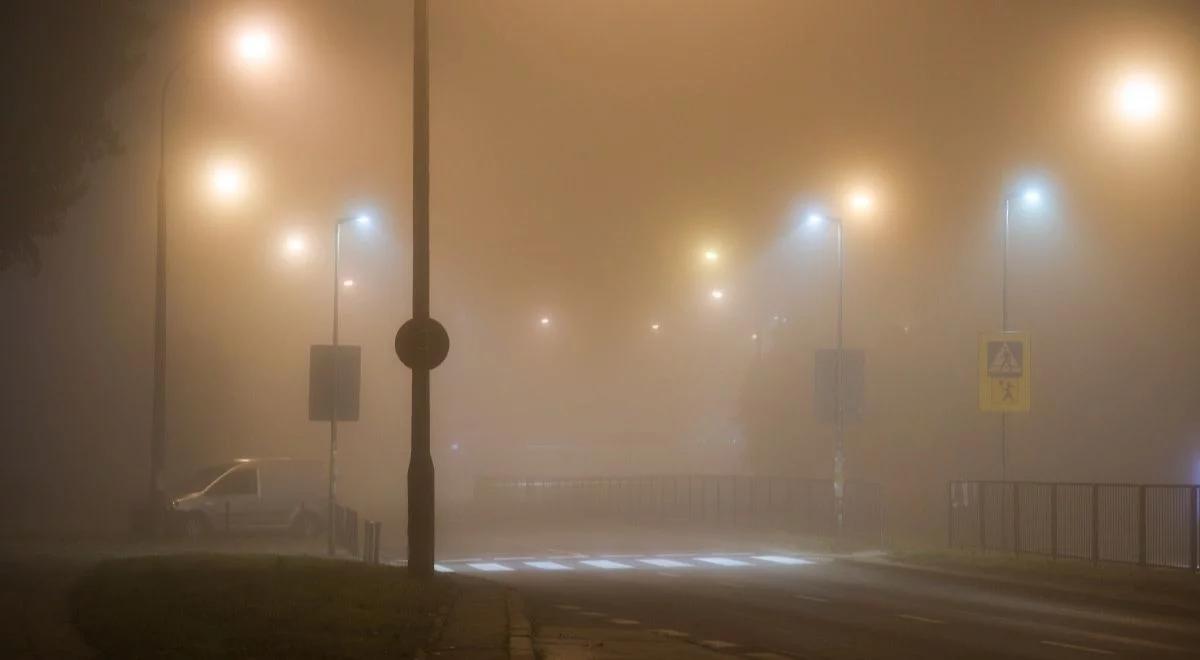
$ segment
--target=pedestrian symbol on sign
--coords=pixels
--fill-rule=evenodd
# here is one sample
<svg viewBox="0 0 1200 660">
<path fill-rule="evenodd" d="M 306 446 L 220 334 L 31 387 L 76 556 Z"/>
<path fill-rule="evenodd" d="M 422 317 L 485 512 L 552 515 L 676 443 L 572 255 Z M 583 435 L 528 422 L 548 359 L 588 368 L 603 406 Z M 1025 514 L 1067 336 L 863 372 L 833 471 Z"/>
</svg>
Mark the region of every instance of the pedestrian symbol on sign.
<svg viewBox="0 0 1200 660">
<path fill-rule="evenodd" d="M 1019 378 L 1022 374 L 1022 358 L 1023 346 L 1020 342 L 1000 341 L 988 341 L 988 375 L 992 377 L 1015 377 Z"/>
</svg>

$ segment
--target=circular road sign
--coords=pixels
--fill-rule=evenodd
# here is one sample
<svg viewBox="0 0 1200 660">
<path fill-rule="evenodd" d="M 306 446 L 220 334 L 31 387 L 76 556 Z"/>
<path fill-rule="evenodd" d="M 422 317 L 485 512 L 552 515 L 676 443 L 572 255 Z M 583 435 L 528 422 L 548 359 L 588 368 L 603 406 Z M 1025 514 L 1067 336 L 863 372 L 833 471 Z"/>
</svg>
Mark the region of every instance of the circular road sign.
<svg viewBox="0 0 1200 660">
<path fill-rule="evenodd" d="M 398 331 L 395 338 L 395 350 L 400 360 L 411 369 L 433 369 L 440 365 L 448 355 L 449 347 L 449 336 L 444 326 L 435 319 L 430 318 L 425 320 L 411 319 L 405 322 Z"/>
</svg>

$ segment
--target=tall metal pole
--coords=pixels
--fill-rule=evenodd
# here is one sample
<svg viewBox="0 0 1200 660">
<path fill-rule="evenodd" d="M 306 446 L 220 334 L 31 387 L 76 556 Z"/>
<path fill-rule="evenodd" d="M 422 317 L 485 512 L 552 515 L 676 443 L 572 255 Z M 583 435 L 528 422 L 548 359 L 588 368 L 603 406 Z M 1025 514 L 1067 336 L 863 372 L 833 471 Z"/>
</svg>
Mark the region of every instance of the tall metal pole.
<svg viewBox="0 0 1200 660">
<path fill-rule="evenodd" d="M 838 304 L 837 309 L 837 331 L 835 361 L 835 424 L 834 469 L 835 511 L 838 538 L 842 535 L 844 519 L 844 465 L 845 461 L 843 429 L 844 425 L 844 416 L 842 390 L 843 370 L 843 319 L 844 297 L 844 268 L 843 223 L 837 219 Z"/>
<path fill-rule="evenodd" d="M 156 189 L 156 267 L 152 421 L 150 451 L 150 475 L 148 487 L 148 514 L 155 515 L 161 510 L 165 497 L 162 480 L 164 468 L 167 426 L 166 394 L 167 284 L 167 166 L 166 162 L 167 104 L 171 84 L 190 55 L 186 54 L 173 65 L 164 78 L 160 92 L 159 123 L 159 159 Z"/>
<path fill-rule="evenodd" d="M 339 411 L 339 305 L 340 241 L 342 221 L 335 223 L 334 240 L 333 269 L 333 304 L 332 337 L 333 352 L 332 363 L 332 398 L 330 418 L 330 430 L 328 490 L 327 550 L 330 556 L 335 555 L 336 473 L 337 433 L 337 420 Z"/>
<path fill-rule="evenodd" d="M 429 171 L 429 58 L 427 0 L 415 0 L 414 15 L 413 162 L 413 319 L 420 322 L 430 319 Z M 408 569 L 411 576 L 424 578 L 432 577 L 434 556 L 434 477 L 430 446 L 430 370 L 427 366 L 412 367 L 411 446 L 408 473 Z"/>
<path fill-rule="evenodd" d="M 1008 331 L 1008 263 L 1010 216 L 1010 199 L 1006 197 L 1004 211 L 1003 254 L 1002 283 L 1002 331 Z M 1001 453 L 1002 481 L 1007 481 L 1007 412 L 1001 412 Z"/>
</svg>

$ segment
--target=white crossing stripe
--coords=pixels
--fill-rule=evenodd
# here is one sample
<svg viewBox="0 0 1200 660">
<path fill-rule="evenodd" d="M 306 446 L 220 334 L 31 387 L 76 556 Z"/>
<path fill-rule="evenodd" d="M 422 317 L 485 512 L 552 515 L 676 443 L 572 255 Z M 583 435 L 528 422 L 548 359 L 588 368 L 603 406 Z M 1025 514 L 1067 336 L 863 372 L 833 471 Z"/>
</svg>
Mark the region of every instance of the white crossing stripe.
<svg viewBox="0 0 1200 660">
<path fill-rule="evenodd" d="M 743 654 L 748 658 L 752 658 L 758 660 L 789 660 L 788 656 L 786 656 L 771 652 L 754 652 Z"/>
<path fill-rule="evenodd" d="M 636 620 L 619 618 L 610 619 L 611 623 L 619 625 L 637 625 L 639 622 Z"/>
<path fill-rule="evenodd" d="M 771 555 L 767 555 L 763 556 L 754 556 L 753 559 L 786 565 L 798 565 L 813 564 L 811 560 L 795 557 Z"/>
<path fill-rule="evenodd" d="M 578 613 L 583 616 L 596 617 L 603 617 L 607 616 L 604 612 L 590 611 L 583 611 Z"/>
<path fill-rule="evenodd" d="M 435 572 L 447 573 L 451 573 L 455 572 L 453 569 L 444 565 L 435 563 L 434 568 Z"/>
<path fill-rule="evenodd" d="M 599 559 L 597 560 L 584 560 L 580 562 L 593 567 L 609 570 L 633 568 L 630 565 L 605 559 Z"/>
<path fill-rule="evenodd" d="M 1108 650 L 1089 647 L 1047 640 L 1042 640 L 1040 644 L 1083 652 L 1100 655 L 1115 655 L 1114 652 Z"/>
<path fill-rule="evenodd" d="M 582 609 L 580 606 L 567 604 L 557 604 L 556 607 L 563 610 L 578 610 Z"/>
<path fill-rule="evenodd" d="M 556 571 L 573 570 L 571 567 L 552 561 L 527 561 L 523 564 L 542 570 Z"/>
<path fill-rule="evenodd" d="M 738 644 L 717 640 L 703 640 L 698 643 L 703 646 L 717 650 L 731 648 L 738 646 Z"/>
<path fill-rule="evenodd" d="M 750 563 L 741 560 L 724 557 L 697 557 L 695 560 L 721 566 L 746 566 Z"/>
<path fill-rule="evenodd" d="M 820 597 L 807 595 L 803 594 L 794 594 L 795 598 L 811 601 L 813 602 L 826 603 L 830 602 L 829 599 Z"/>
<path fill-rule="evenodd" d="M 686 637 L 689 635 L 684 632 L 672 629 L 654 629 L 649 632 L 657 634 L 674 637 Z"/>
<path fill-rule="evenodd" d="M 470 563 L 468 565 L 477 570 L 488 572 L 512 571 L 513 569 L 502 564 L 491 562 L 485 562 L 483 563 Z"/>
<path fill-rule="evenodd" d="M 667 568 L 690 567 L 693 565 L 678 560 L 663 558 L 650 558 L 646 559 L 640 559 L 637 561 L 657 567 Z"/>
<path fill-rule="evenodd" d="M 913 621 L 931 624 L 943 624 L 945 621 L 915 615 L 905 614 L 897 614 L 898 617 Z"/>
</svg>

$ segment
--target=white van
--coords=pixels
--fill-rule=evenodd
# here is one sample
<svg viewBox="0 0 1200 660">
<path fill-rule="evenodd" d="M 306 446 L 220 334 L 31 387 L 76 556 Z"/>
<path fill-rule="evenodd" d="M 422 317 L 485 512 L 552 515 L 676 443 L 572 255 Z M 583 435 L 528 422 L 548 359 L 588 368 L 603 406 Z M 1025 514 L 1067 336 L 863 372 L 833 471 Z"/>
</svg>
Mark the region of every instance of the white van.
<svg viewBox="0 0 1200 660">
<path fill-rule="evenodd" d="M 172 508 L 187 536 L 200 536 L 212 531 L 289 531 L 306 536 L 316 536 L 324 527 L 327 516 L 328 490 L 326 464 L 320 461 L 284 458 L 240 459 L 231 463 L 209 467 L 198 472 L 193 487 L 195 491 L 172 500 Z"/>
</svg>

